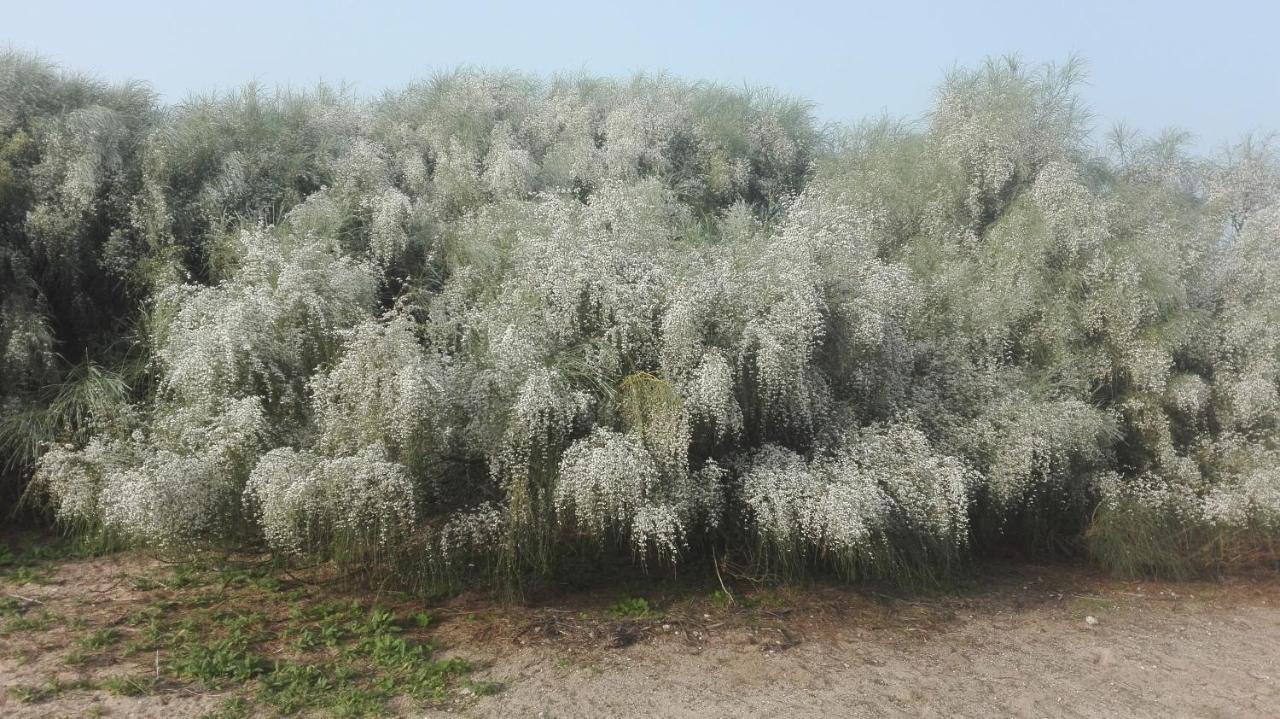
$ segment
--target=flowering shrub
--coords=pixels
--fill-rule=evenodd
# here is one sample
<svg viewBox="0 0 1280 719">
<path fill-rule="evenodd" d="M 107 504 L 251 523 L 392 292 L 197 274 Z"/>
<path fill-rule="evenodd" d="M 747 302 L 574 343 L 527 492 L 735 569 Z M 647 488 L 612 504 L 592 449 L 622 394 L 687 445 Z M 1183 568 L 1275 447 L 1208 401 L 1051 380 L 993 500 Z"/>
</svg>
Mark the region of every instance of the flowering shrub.
<svg viewBox="0 0 1280 719">
<path fill-rule="evenodd" d="M 371 446 L 380 445 L 388 455 L 421 476 L 426 474 L 443 432 L 441 425 L 442 385 L 416 338 L 412 319 L 402 314 L 394 314 L 381 322 L 369 320 L 350 330 L 343 354 L 332 370 L 319 372 L 312 380 L 312 410 L 318 448 L 332 455 L 356 454 Z"/>
<path fill-rule="evenodd" d="M 631 437 L 606 430 L 597 430 L 589 437 L 578 441 L 565 452 L 559 470 L 555 493 L 556 510 L 593 535 L 604 535 L 608 529 L 625 535 L 631 534 L 638 514 L 652 511 L 659 492 L 660 477 L 656 464 L 643 445 Z M 634 541 L 643 548 L 651 540 L 661 542 L 664 549 L 674 550 L 681 538 L 682 528 L 678 522 L 672 522 L 669 526 L 661 527 L 656 535 L 651 537 L 637 531 Z"/>
<path fill-rule="evenodd" d="M 37 469 L 36 482 L 51 492 L 59 518 L 88 526 L 98 526 L 117 534 L 159 546 L 196 545 L 228 534 L 239 528 L 240 489 L 257 456 L 265 430 L 261 406 L 258 398 L 246 398 L 211 407 L 165 409 L 155 415 L 148 433 L 138 430 L 126 441 L 94 439 L 83 449 L 59 448 L 44 455 Z"/>
<path fill-rule="evenodd" d="M 234 278 L 214 286 L 171 285 L 156 293 L 155 358 L 162 370 L 161 392 L 184 404 L 204 404 L 229 396 L 261 396 L 274 405 L 295 406 L 302 401 L 300 386 L 321 361 L 333 354 L 338 344 L 338 332 L 369 316 L 376 284 L 368 267 L 334 253 L 328 242 L 309 237 L 280 237 L 259 228 L 242 232 L 237 240 L 238 268 Z"/>
<path fill-rule="evenodd" d="M 905 424 L 876 425 L 847 435 L 808 461 L 794 453 L 776 446 L 765 446 L 750 459 L 743 477 L 743 498 L 767 546 L 780 553 L 824 557 L 853 573 L 883 569 L 892 558 L 878 555 L 904 551 L 894 544 L 914 545 L 922 541 L 935 546 L 943 559 L 968 545 L 971 493 L 976 475 L 959 458 L 937 455 L 922 432 Z"/>
<path fill-rule="evenodd" d="M 335 547 L 384 546 L 405 534 L 415 520 L 417 509 L 413 483 L 403 467 L 385 460 L 379 446 L 371 445 L 359 454 L 335 458 L 324 458 L 286 448 L 275 449 L 263 456 L 251 473 L 245 491 L 245 503 L 253 509 L 264 536 L 270 545 L 282 551 L 323 553 Z"/>
<path fill-rule="evenodd" d="M 1102 561 L 1137 572 L 1172 567 L 1166 556 L 1199 557 L 1185 537 L 1272 543 L 1280 524 L 1280 169 L 1272 144 L 1249 139 L 1215 159 L 1190 158 L 1176 133 L 1149 140 L 1119 131 L 1105 147 L 1089 146 L 1076 64 L 1035 68 L 998 60 L 948 76 L 925 123 L 879 122 L 821 132 L 802 101 L 649 75 L 626 81 L 459 70 L 365 102 L 333 91 L 267 93 L 256 87 L 162 111 L 139 87 L 105 88 L 10 52 L 0 57 L 0 89 L 20 105 L 0 107 L 0 437 L 7 477 L 33 477 L 61 522 L 169 546 L 258 538 L 280 552 L 342 556 L 368 549 L 432 571 L 544 572 L 584 546 L 672 564 L 709 550 L 787 566 L 894 575 L 946 566 L 987 542 L 1093 549 Z M 58 356 L 88 358 L 77 371 Z"/>
</svg>

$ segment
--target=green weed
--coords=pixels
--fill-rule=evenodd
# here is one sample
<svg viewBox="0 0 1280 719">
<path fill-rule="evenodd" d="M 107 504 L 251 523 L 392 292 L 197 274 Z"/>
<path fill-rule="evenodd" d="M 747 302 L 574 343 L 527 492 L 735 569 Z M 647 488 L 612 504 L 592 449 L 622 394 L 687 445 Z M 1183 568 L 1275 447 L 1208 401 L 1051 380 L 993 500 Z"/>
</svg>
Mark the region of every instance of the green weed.
<svg viewBox="0 0 1280 719">
<path fill-rule="evenodd" d="M 660 615 L 649 603 L 646 599 L 637 597 L 620 599 L 607 609 L 609 616 L 619 619 L 634 619 L 653 618 Z"/>
</svg>

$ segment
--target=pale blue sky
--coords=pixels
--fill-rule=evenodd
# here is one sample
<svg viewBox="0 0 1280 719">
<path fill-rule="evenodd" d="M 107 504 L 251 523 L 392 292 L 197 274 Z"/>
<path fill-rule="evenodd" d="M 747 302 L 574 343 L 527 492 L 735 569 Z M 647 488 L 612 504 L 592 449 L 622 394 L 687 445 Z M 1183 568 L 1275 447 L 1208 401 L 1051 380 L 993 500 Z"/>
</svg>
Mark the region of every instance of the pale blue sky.
<svg viewBox="0 0 1280 719">
<path fill-rule="evenodd" d="M 224 88 L 255 79 L 269 85 L 307 86 L 318 80 L 351 82 L 362 93 L 373 93 L 461 63 L 544 73 L 573 69 L 612 75 L 662 68 L 682 77 L 772 86 L 815 102 L 820 119 L 844 121 L 882 113 L 916 118 L 928 108 L 933 90 L 950 66 L 977 64 L 986 55 L 1016 53 L 1031 62 L 1062 60 L 1075 51 L 1089 62 L 1090 83 L 1083 93 L 1103 128 L 1118 120 L 1151 132 L 1173 124 L 1196 134 L 1200 148 L 1210 151 L 1248 131 L 1280 130 L 1280 2 L 1221 0 L 1209 2 L 1095 0 L 926 3 L 903 0 L 872 3 L 775 1 L 690 2 L 297 2 L 225 0 L 218 2 L 69 2 L 54 0 L 0 0 L 0 43 L 35 51 L 64 65 L 111 79 L 146 79 L 170 101 L 180 100 L 190 91 Z"/>
</svg>

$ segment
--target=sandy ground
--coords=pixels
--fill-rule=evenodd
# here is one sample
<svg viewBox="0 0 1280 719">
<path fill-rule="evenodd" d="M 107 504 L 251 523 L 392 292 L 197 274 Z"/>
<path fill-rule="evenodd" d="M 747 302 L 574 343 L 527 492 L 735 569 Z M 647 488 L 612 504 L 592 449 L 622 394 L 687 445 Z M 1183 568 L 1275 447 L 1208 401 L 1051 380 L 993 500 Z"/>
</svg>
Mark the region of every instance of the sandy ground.
<svg viewBox="0 0 1280 719">
<path fill-rule="evenodd" d="M 781 651 L 766 651 L 751 632 L 733 631 L 694 651 L 681 642 L 659 641 L 635 646 L 584 665 L 568 663 L 553 650 L 525 649 L 498 658 L 491 673 L 509 683 L 509 690 L 466 712 L 479 717 L 871 717 L 894 716 L 951 717 L 1280 717 L 1280 608 L 1270 602 L 1254 606 L 1183 606 L 1167 603 L 1102 611 L 1097 624 L 1088 624 L 1063 607 L 1050 605 L 1010 612 L 980 612 L 956 617 L 950 626 L 911 637 L 911 631 L 865 632 L 852 625 Z"/>
<path fill-rule="evenodd" d="M 479 662 L 478 676 L 500 682 L 504 689 L 494 696 L 466 697 L 440 710 L 404 709 L 404 716 L 539 717 L 1280 717 L 1280 576 L 1268 575 L 1200 583 L 1121 583 L 1078 568 L 1005 567 L 981 589 L 926 598 L 817 587 L 759 591 L 747 608 L 689 598 L 665 600 L 661 615 L 642 619 L 611 619 L 594 598 L 563 597 L 517 608 L 462 597 L 433 608 L 444 620 L 438 638 L 451 652 Z M 0 717 L 189 717 L 213 711 L 231 694 L 179 689 L 142 697 L 116 697 L 99 690 L 69 690 L 38 704 L 19 703 L 8 688 L 41 683 L 56 675 L 63 683 L 139 671 L 138 658 L 129 666 L 66 667 L 60 660 L 68 644 L 61 628 L 0 639 Z M 125 579 L 148 561 L 126 555 L 64 564 L 50 581 L 0 588 L 48 611 L 91 617 L 120 616 L 145 600 Z"/>
</svg>

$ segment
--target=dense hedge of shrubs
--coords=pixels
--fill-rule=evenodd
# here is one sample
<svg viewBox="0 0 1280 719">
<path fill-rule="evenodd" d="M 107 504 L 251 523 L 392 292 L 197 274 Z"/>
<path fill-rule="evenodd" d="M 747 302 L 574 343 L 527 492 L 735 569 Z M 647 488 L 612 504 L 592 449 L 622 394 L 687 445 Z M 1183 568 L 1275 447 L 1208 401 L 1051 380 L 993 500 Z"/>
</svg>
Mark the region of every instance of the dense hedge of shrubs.
<svg viewBox="0 0 1280 719">
<path fill-rule="evenodd" d="M 949 75 L 924 120 L 820 128 L 803 101 L 650 75 L 621 80 L 454 71 L 368 101 L 323 87 L 311 92 L 245 90 L 161 106 L 143 85 L 108 86 L 12 51 L 0 57 L 0 425 L 5 498 L 21 495 L 73 530 L 175 549 L 260 542 L 281 553 L 334 558 L 437 578 L 545 576 L 569 557 L 623 555 L 651 569 L 720 553 L 773 571 L 834 570 L 846 576 L 916 576 L 950 567 L 987 548 L 1069 552 L 1088 545 L 1101 561 L 1128 572 L 1180 572 L 1267 550 L 1280 534 L 1280 164 L 1270 143 L 1251 138 L 1203 160 L 1177 132 L 1148 139 L 1120 129 L 1093 145 L 1077 65 L 1030 67 L 1005 59 Z"/>
</svg>

